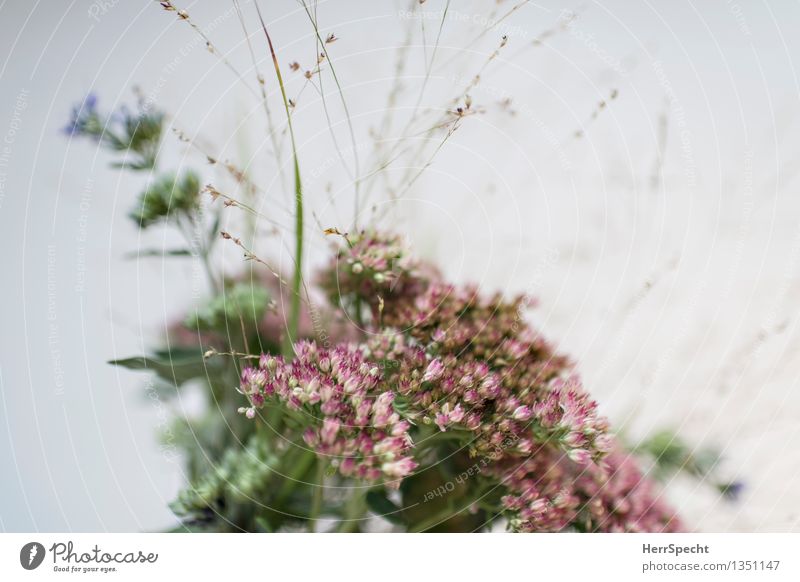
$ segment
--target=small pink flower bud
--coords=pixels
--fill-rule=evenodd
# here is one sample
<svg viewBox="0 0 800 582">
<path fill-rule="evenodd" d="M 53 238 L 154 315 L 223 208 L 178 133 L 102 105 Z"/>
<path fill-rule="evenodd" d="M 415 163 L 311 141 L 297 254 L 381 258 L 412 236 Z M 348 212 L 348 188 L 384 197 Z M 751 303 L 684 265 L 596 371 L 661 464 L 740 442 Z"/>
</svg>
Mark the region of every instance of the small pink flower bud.
<svg viewBox="0 0 800 582">
<path fill-rule="evenodd" d="M 525 422 L 531 419 L 533 413 L 530 407 L 522 405 L 516 408 L 512 415 L 514 419 L 520 421 Z"/>
<path fill-rule="evenodd" d="M 320 369 L 323 373 L 328 373 L 331 369 L 331 363 L 330 358 L 326 357 L 322 357 L 324 358 L 321 358 L 318 365 Z"/>
<path fill-rule="evenodd" d="M 573 431 L 562 438 L 562 442 L 568 447 L 573 448 L 579 448 L 585 444 L 586 440 L 583 434 L 579 432 Z"/>
<path fill-rule="evenodd" d="M 341 461 L 339 469 L 343 476 L 348 476 L 352 475 L 355 469 L 356 465 L 356 461 L 351 457 L 347 457 Z"/>
<path fill-rule="evenodd" d="M 444 371 L 444 366 L 440 359 L 436 358 L 430 362 L 427 368 L 423 377 L 423 382 L 430 382 L 439 379 L 442 375 Z"/>
<path fill-rule="evenodd" d="M 517 450 L 524 454 L 529 454 L 533 449 L 533 442 L 529 439 L 521 439 L 517 444 Z"/>
<path fill-rule="evenodd" d="M 304 441 L 311 447 L 316 447 L 319 443 L 319 439 L 316 433 L 313 429 L 309 428 L 304 431 L 303 436 Z"/>
<path fill-rule="evenodd" d="M 499 395 L 500 391 L 500 386 L 497 377 L 493 375 L 489 375 L 482 382 L 479 390 L 480 394 L 486 398 L 490 399 L 494 399 Z"/>
<path fill-rule="evenodd" d="M 340 424 L 338 420 L 330 418 L 326 418 L 323 423 L 323 427 L 320 431 L 320 437 L 323 443 L 328 444 L 332 444 L 335 440 L 340 428 Z"/>
<path fill-rule="evenodd" d="M 584 449 L 573 449 L 568 452 L 568 456 L 571 460 L 580 465 L 585 465 L 589 464 L 592 458 L 590 453 Z"/>
<path fill-rule="evenodd" d="M 387 463 L 385 463 L 381 466 L 381 470 L 387 475 L 391 477 L 404 477 L 412 472 L 417 467 L 417 463 L 410 457 L 406 457 L 401 459 Z"/>
<path fill-rule="evenodd" d="M 480 396 L 477 391 L 473 389 L 468 389 L 470 390 L 465 391 L 463 398 L 466 403 L 471 404 L 477 403 L 480 399 Z"/>
<path fill-rule="evenodd" d="M 394 425 L 391 429 L 392 436 L 398 436 L 402 435 L 408 431 L 411 425 L 406 421 L 400 421 Z"/>
</svg>

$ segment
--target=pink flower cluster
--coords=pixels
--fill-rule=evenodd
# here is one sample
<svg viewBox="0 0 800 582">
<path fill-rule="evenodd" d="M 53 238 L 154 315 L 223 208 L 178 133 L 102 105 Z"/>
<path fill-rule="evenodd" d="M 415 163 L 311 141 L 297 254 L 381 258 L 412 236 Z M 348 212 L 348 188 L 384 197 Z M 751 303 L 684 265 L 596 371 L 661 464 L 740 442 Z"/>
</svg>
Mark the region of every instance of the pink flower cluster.
<svg viewBox="0 0 800 582">
<path fill-rule="evenodd" d="M 386 477 L 394 480 L 391 485 L 397 486 L 402 478 L 412 472 L 417 465 L 409 453 L 412 443 L 409 433 L 410 423 L 402 419 L 394 407 L 394 392 L 378 390 L 382 377 L 379 368 L 366 360 L 358 346 L 340 345 L 328 350 L 319 348 L 312 342 L 302 342 L 296 345 L 296 357 L 289 363 L 281 357 L 261 355 L 258 368 L 244 368 L 241 379 L 241 390 L 249 399 L 251 407 L 239 409 L 250 418 L 271 399 L 276 399 L 290 410 L 304 413 L 312 426 L 303 435 L 305 442 L 321 456 L 328 457 L 342 475 L 373 481 Z"/>
<path fill-rule="evenodd" d="M 426 278 L 421 275 L 422 266 L 411 257 L 401 237 L 369 231 L 347 236 L 347 244 L 338 249 L 331 265 L 320 273 L 318 281 L 320 285 L 335 305 L 346 304 L 357 298 L 371 308 L 373 314 L 377 314 L 379 301 L 389 300 L 398 295 L 413 295 L 421 291 L 418 283 Z"/>
<path fill-rule="evenodd" d="M 554 448 L 546 446 L 524 460 L 507 458 L 491 466 L 490 470 L 509 492 L 502 498 L 503 506 L 512 513 L 511 526 L 518 531 L 555 532 L 570 528 L 582 531 L 631 532 L 679 532 L 683 527 L 678 517 L 659 496 L 650 480 L 639 471 L 633 458 L 614 445 L 614 449 L 600 464 L 576 465 Z"/>
<path fill-rule="evenodd" d="M 475 454 L 494 457 L 499 455 L 497 447 L 504 442 L 514 442 L 514 453 L 530 454 L 539 442 L 556 442 L 576 462 L 582 464 L 601 459 L 609 449 L 608 422 L 598 415 L 596 405 L 583 390 L 577 377 L 561 378 L 568 364 L 519 318 L 518 304 L 506 303 L 499 296 L 483 301 L 473 289 L 458 289 L 450 285 L 434 283 L 411 304 L 387 313 L 386 319 L 407 333 L 386 330 L 369 343 L 370 353 L 374 358 L 399 362 L 387 379 L 399 393 L 408 397 L 424 422 L 435 424 L 443 431 L 453 427 L 475 432 L 471 446 Z"/>
<path fill-rule="evenodd" d="M 336 457 L 341 474 L 374 480 L 384 476 L 401 479 L 418 466 L 412 457 L 410 430 L 429 435 L 448 431 L 470 454 L 486 461 L 486 472 L 502 493 L 501 507 L 513 529 L 524 531 L 672 531 L 682 527 L 673 513 L 659 499 L 651 482 L 640 474 L 633 459 L 623 453 L 608 432 L 609 425 L 571 370 L 571 365 L 523 318 L 530 301 L 525 296 L 506 301 L 500 294 L 483 298 L 474 287 L 458 287 L 442 282 L 436 272 L 410 260 L 396 237 L 362 232 L 340 250 L 333 265 L 322 274 L 321 282 L 338 306 L 359 310 L 364 304 L 370 308 L 369 337 L 363 345 L 319 350 L 312 344 L 299 344 L 294 362 L 265 355 L 257 368 L 244 371 L 241 387 L 253 405 L 244 411 L 250 416 L 273 395 L 290 408 L 314 415 L 314 427 L 306 432 L 305 441 L 320 454 Z M 426 454 L 422 458 L 434 471 L 436 459 Z"/>
<path fill-rule="evenodd" d="M 613 531 L 673 531 L 681 524 L 655 494 L 652 483 L 641 475 L 632 459 L 618 451 L 606 419 L 598 414 L 596 403 L 587 394 L 565 358 L 559 356 L 545 340 L 521 318 L 525 297 L 508 302 L 497 296 L 482 300 L 474 288 L 460 288 L 433 281 L 421 295 L 392 304 L 385 314 L 385 323 L 407 331 L 401 334 L 388 328 L 369 342 L 370 354 L 374 359 L 399 362 L 387 379 L 400 394 L 406 396 L 423 422 L 435 424 L 441 430 L 463 429 L 469 432 L 468 444 L 471 454 L 492 460 L 488 470 L 508 493 L 502 498 L 513 528 L 522 531 L 558 531 L 566 529 Z"/>
</svg>

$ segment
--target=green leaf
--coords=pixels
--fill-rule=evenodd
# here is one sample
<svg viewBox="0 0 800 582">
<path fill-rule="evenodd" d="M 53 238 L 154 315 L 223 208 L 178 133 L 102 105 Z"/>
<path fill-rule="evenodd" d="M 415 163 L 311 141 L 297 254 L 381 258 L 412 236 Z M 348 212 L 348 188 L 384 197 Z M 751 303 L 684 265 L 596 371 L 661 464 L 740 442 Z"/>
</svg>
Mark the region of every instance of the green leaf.
<svg viewBox="0 0 800 582">
<path fill-rule="evenodd" d="M 221 213 L 218 209 L 215 214 L 214 222 L 208 232 L 207 248 L 211 248 L 214 244 L 214 243 L 220 239 L 220 235 L 219 233 L 221 222 L 222 217 Z"/>
<path fill-rule="evenodd" d="M 124 255 L 124 259 L 133 259 L 159 257 L 184 257 L 194 255 L 190 249 L 145 249 L 147 250 L 132 251 Z"/>
<path fill-rule="evenodd" d="M 262 319 L 269 303 L 270 297 L 266 289 L 245 283 L 238 283 L 233 286 L 224 290 L 223 293 L 211 299 L 206 305 L 201 307 L 187 318 L 185 325 L 188 329 L 204 331 L 214 331 L 228 335 L 230 329 L 239 330 L 242 322 L 251 332 Z"/>
<path fill-rule="evenodd" d="M 204 359 L 201 351 L 197 348 L 177 349 L 170 350 L 163 350 L 155 352 L 150 356 L 138 356 L 108 361 L 109 364 L 133 370 L 147 370 L 155 373 L 161 378 L 178 386 L 192 379 L 211 375 L 212 364 Z"/>
<path fill-rule="evenodd" d="M 369 508 L 372 512 L 392 523 L 402 525 L 405 523 L 402 515 L 402 509 L 389 500 L 384 491 L 378 490 L 370 490 L 366 496 L 366 501 Z"/>
<path fill-rule="evenodd" d="M 141 228 L 145 228 L 160 221 L 174 219 L 180 216 L 190 216 L 199 208 L 200 198 L 200 179 L 197 174 L 191 171 L 187 171 L 180 177 L 173 173 L 162 174 L 152 181 L 140 196 L 135 208 L 130 212 L 129 217 L 137 223 Z"/>
</svg>

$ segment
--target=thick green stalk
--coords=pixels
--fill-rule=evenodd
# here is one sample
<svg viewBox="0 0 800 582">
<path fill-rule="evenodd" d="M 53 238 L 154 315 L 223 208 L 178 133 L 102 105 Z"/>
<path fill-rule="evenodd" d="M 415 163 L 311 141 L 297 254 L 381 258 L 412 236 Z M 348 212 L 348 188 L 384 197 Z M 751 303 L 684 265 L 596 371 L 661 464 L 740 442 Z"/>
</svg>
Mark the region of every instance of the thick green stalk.
<svg viewBox="0 0 800 582">
<path fill-rule="evenodd" d="M 353 487 L 346 502 L 344 519 L 339 523 L 338 532 L 343 533 L 354 532 L 359 531 L 367 511 L 366 494 L 368 489 Z"/>
<path fill-rule="evenodd" d="M 313 493 L 312 502 L 309 518 L 309 531 L 314 532 L 321 511 L 324 493 L 324 480 L 327 467 L 327 463 L 321 459 L 317 459 L 317 468 L 315 482 L 315 488 Z"/>
<path fill-rule="evenodd" d="M 284 356 L 289 357 L 293 356 L 293 342 L 298 339 L 302 277 L 303 239 L 304 213 L 301 178 L 296 143 L 288 100 L 277 57 L 269 34 L 257 3 L 256 8 L 264 33 L 267 39 L 284 105 L 292 148 L 295 184 L 295 267 L 292 282 L 289 327 L 284 337 L 283 348 Z"/>
</svg>

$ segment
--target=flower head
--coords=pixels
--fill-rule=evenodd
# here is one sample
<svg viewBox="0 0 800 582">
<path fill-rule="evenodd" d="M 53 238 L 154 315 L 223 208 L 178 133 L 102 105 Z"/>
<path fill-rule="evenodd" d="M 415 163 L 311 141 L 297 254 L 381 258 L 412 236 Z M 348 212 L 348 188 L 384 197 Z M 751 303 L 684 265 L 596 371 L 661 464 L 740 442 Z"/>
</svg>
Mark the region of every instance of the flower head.
<svg viewBox="0 0 800 582">
<path fill-rule="evenodd" d="M 241 379 L 241 392 L 248 396 L 251 406 L 244 412 L 260 407 L 274 397 L 289 409 L 304 413 L 313 424 L 304 434 L 304 441 L 320 455 L 329 457 L 342 474 L 375 481 L 382 476 L 393 479 L 390 485 L 399 486 L 399 480 L 412 472 L 417 465 L 411 456 L 410 423 L 404 420 L 394 407 L 394 392 L 379 390 L 382 379 L 379 369 L 365 358 L 363 351 L 354 345 L 340 345 L 330 349 L 319 348 L 314 342 L 301 342 L 296 345 L 296 357 L 290 363 L 279 357 L 265 356 L 260 358 L 258 368 L 244 368 Z"/>
<path fill-rule="evenodd" d="M 64 133 L 69 136 L 84 136 L 89 137 L 95 140 L 99 140 L 104 130 L 104 124 L 97 110 L 97 104 L 98 100 L 96 94 L 90 92 L 83 101 L 73 107 L 69 121 L 63 129 Z"/>
</svg>

